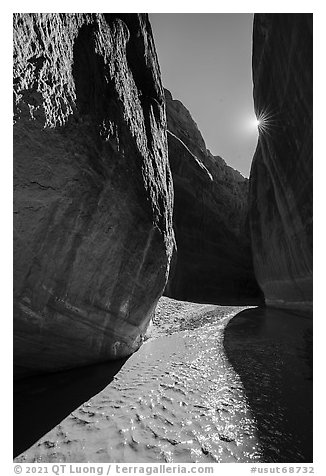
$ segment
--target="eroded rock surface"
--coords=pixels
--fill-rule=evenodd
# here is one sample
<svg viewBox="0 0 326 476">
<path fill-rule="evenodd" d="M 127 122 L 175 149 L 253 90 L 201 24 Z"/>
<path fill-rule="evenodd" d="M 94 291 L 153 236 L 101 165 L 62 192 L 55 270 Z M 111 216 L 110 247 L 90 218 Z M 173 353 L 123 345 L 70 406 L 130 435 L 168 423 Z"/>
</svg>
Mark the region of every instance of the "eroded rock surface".
<svg viewBox="0 0 326 476">
<path fill-rule="evenodd" d="M 237 171 L 228 166 L 222 158 L 211 154 L 206 148 L 205 143 L 197 126 L 186 107 L 179 100 L 173 100 L 171 93 L 165 89 L 167 108 L 169 158 L 174 184 L 174 226 L 178 251 L 174 256 L 172 268 L 165 294 L 178 299 L 219 303 L 248 303 L 261 294 L 255 279 L 252 265 L 247 218 L 247 203 L 248 181 Z"/>
<path fill-rule="evenodd" d="M 256 14 L 254 21 L 253 44 L 253 64 L 254 98 L 256 113 L 261 120 L 259 143 L 253 161 L 250 178 L 250 222 L 255 272 L 258 281 L 264 293 L 267 305 L 298 309 L 308 311 L 312 309 L 312 14 Z"/>
<path fill-rule="evenodd" d="M 167 156 L 166 123 L 164 97 L 153 39 L 147 14 L 16 14 L 14 18 L 14 297 L 15 364 L 18 374 L 56 370 L 124 356 L 137 349 L 166 282 L 173 245 L 172 216 L 173 191 Z"/>
</svg>

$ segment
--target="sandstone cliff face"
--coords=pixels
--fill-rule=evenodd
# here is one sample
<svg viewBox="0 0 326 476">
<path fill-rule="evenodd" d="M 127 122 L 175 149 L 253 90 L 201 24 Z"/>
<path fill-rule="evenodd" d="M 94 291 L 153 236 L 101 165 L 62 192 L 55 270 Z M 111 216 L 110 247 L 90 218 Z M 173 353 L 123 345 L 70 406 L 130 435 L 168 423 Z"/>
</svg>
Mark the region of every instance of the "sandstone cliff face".
<svg viewBox="0 0 326 476">
<path fill-rule="evenodd" d="M 171 176 L 168 164 L 164 97 L 153 39 L 147 14 L 16 14 L 14 18 L 14 317 L 14 357 L 18 374 L 56 370 L 127 355 L 137 349 L 166 282 L 173 245 L 172 216 L 173 197 Z"/>
<path fill-rule="evenodd" d="M 250 223 L 254 264 L 257 279 L 264 293 L 267 305 L 289 308 L 308 310 L 312 308 L 312 14 L 256 14 L 254 21 L 253 44 L 253 64 L 254 98 L 256 114 L 262 121 L 257 149 L 253 161 L 250 177 Z"/>
<path fill-rule="evenodd" d="M 167 296 L 183 300 L 202 301 L 218 303 L 250 302 L 261 294 L 255 279 L 251 259 L 249 231 L 246 227 L 248 181 L 238 172 L 227 166 L 222 158 L 213 156 L 206 148 L 203 138 L 189 112 L 180 101 L 173 100 L 171 93 L 165 90 L 168 126 L 169 159 L 174 183 L 174 225 L 177 247 L 168 283 L 165 292 Z"/>
</svg>

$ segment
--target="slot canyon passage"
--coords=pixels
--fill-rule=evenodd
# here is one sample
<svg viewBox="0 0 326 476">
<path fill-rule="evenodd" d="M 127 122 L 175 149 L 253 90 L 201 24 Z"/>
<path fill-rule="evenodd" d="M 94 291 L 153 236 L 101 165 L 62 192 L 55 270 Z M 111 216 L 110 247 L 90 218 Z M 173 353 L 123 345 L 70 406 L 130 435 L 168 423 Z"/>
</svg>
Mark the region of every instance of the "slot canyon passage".
<svg viewBox="0 0 326 476">
<path fill-rule="evenodd" d="M 253 104 L 259 124 L 259 138 L 248 179 L 209 150 L 188 108 L 164 87 L 148 14 L 77 14 L 14 14 L 14 457 L 16 462 L 229 463 L 268 462 L 307 463 L 313 461 L 312 416 L 312 14 L 254 14 L 252 40 Z"/>
</svg>

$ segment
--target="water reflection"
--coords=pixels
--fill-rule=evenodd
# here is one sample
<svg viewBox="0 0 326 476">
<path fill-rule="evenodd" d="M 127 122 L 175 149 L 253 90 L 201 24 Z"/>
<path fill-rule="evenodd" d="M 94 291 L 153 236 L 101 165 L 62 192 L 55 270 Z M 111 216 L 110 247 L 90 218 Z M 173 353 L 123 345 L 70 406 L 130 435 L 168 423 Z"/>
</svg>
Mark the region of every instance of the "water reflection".
<svg viewBox="0 0 326 476">
<path fill-rule="evenodd" d="M 312 447 L 313 443 L 312 432 L 312 322 L 310 318 L 283 311 L 264 308 L 244 310 L 231 320 L 225 330 L 224 345 L 227 358 L 242 381 L 249 404 L 256 421 L 259 440 L 262 448 L 264 462 L 312 462 Z"/>
</svg>

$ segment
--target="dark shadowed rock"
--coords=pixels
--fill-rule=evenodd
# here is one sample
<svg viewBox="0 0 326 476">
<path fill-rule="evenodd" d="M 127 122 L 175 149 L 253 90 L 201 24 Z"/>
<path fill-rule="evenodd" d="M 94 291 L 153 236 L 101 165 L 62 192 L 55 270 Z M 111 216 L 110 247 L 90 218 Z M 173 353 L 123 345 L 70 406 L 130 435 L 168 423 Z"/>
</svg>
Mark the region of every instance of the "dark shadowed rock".
<svg viewBox="0 0 326 476">
<path fill-rule="evenodd" d="M 312 308 L 312 14 L 256 14 L 254 21 L 253 46 L 253 64 L 254 98 L 256 114 L 262 121 L 260 128 L 259 141 L 252 165 L 250 177 L 250 221 L 254 266 L 257 279 L 264 293 L 267 305 L 307 310 Z"/>
<path fill-rule="evenodd" d="M 167 157 L 166 123 L 164 97 L 153 39 L 147 14 L 16 14 L 14 18 L 14 236 L 14 349 L 15 363 L 19 374 L 62 369 L 125 356 L 137 349 L 166 282 L 173 245 L 172 216 L 173 193 Z"/>
<path fill-rule="evenodd" d="M 167 296 L 185 300 L 204 301 L 219 303 L 248 302 L 261 294 L 253 274 L 248 228 L 246 224 L 248 180 L 226 164 L 222 158 L 213 156 L 206 148 L 203 138 L 189 112 L 180 101 L 173 100 L 171 93 L 166 90 L 169 158 L 174 184 L 174 227 L 176 236 L 177 250 L 173 260 L 172 269 L 165 292 Z"/>
</svg>

